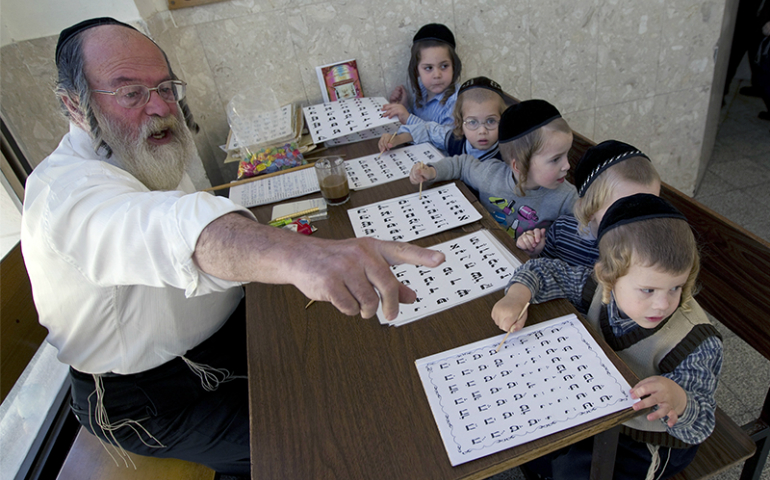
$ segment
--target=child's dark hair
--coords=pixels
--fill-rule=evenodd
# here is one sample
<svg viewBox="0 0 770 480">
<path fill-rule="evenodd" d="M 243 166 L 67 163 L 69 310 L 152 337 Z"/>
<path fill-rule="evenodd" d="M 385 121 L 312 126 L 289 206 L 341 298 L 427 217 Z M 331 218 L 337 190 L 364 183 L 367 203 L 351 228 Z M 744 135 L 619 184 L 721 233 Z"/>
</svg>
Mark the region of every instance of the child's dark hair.
<svg viewBox="0 0 770 480">
<path fill-rule="evenodd" d="M 414 42 L 411 49 L 411 54 L 408 69 L 408 76 L 411 87 L 415 94 L 415 105 L 420 109 L 423 105 L 422 93 L 420 88 L 418 67 L 421 59 L 421 51 L 426 48 L 437 47 L 442 47 L 446 48 L 452 61 L 453 75 L 451 84 L 445 91 L 440 102 L 443 106 L 454 93 L 456 89 L 456 84 L 459 80 L 462 69 L 462 63 L 454 49 L 450 44 L 437 40 L 427 39 Z"/>
<path fill-rule="evenodd" d="M 491 90 L 483 88 L 475 88 L 460 92 L 453 111 L 454 126 L 453 135 L 458 139 L 463 138 L 463 106 L 467 101 L 478 103 L 482 103 L 490 100 L 499 102 L 498 114 L 501 115 L 507 107 L 503 98 L 501 95 Z"/>
</svg>

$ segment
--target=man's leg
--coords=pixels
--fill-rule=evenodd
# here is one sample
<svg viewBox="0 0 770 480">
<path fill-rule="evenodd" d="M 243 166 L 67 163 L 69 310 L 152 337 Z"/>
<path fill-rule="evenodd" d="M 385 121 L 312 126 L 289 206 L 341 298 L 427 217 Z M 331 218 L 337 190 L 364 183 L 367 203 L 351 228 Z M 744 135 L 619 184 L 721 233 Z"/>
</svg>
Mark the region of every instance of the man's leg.
<svg viewBox="0 0 770 480">
<path fill-rule="evenodd" d="M 152 370 L 132 375 L 104 375 L 95 380 L 92 375 L 71 371 L 73 400 L 72 408 L 81 423 L 94 434 L 130 452 L 150 456 L 178 458 L 204 464 L 221 473 L 248 475 L 250 471 L 248 396 L 247 382 L 244 377 L 218 384 L 214 391 L 207 391 L 203 388 L 201 380 L 180 357 Z M 226 369 L 240 375 L 245 375 L 245 332 L 243 320 L 234 314 L 225 326 L 203 343 L 186 354 L 185 358 L 199 366 Z"/>
</svg>

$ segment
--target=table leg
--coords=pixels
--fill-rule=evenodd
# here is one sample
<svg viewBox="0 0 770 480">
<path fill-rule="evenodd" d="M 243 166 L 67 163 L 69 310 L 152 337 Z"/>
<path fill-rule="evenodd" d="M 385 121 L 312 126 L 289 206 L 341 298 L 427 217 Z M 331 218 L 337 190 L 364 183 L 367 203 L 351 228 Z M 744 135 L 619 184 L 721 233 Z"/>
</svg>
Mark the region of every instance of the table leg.
<svg viewBox="0 0 770 480">
<path fill-rule="evenodd" d="M 620 425 L 600 433 L 594 436 L 593 454 L 592 458 L 590 476 L 590 480 L 611 480 L 613 477 L 613 473 L 620 427 Z"/>
</svg>

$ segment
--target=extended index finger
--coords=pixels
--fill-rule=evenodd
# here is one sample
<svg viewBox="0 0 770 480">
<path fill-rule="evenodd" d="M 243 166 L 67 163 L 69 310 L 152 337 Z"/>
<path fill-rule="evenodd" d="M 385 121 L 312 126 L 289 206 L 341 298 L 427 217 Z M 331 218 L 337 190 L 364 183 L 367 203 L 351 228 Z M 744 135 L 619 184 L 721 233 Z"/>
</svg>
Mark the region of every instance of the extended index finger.
<svg viewBox="0 0 770 480">
<path fill-rule="evenodd" d="M 423 265 L 431 268 L 436 267 L 445 261 L 445 255 L 441 252 L 419 247 L 406 243 L 386 241 L 377 243 L 380 253 L 389 265 L 409 264 L 416 265 Z M 400 284 L 389 270 L 389 276 L 385 278 L 376 278 L 370 277 L 370 281 L 375 285 L 380 294 L 383 312 L 388 320 L 395 318 L 398 313 L 400 292 L 391 282 L 395 281 Z"/>
<path fill-rule="evenodd" d="M 384 241 L 379 243 L 379 250 L 385 260 L 391 265 L 396 265 L 406 263 L 414 265 L 423 265 L 431 268 L 436 267 L 445 261 L 445 255 L 438 251 L 420 247 L 407 243 L 391 241 Z"/>
</svg>

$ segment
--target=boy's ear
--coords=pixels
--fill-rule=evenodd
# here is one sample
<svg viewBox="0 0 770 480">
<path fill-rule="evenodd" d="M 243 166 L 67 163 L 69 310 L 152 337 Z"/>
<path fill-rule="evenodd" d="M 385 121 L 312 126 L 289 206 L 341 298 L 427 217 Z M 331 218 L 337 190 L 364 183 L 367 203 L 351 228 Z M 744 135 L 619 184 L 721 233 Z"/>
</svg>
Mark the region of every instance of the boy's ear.
<svg viewBox="0 0 770 480">
<path fill-rule="evenodd" d="M 512 158 L 510 162 L 511 169 L 516 173 L 519 174 L 521 173 L 519 168 L 518 165 L 516 158 Z"/>
</svg>

